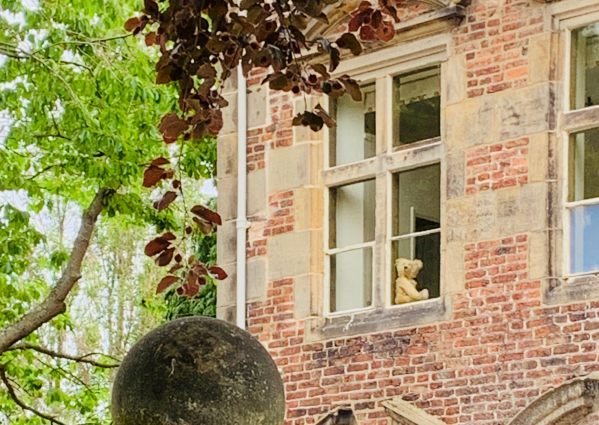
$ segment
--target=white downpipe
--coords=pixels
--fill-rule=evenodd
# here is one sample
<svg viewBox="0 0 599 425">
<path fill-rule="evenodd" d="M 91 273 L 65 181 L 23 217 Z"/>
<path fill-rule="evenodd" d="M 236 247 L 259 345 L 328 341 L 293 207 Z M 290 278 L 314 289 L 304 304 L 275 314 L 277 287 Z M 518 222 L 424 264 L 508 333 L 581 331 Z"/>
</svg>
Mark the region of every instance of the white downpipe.
<svg viewBox="0 0 599 425">
<path fill-rule="evenodd" d="M 241 64 L 237 68 L 237 109 L 238 113 L 237 122 L 238 145 L 237 194 L 237 218 L 236 222 L 237 236 L 236 271 L 237 278 L 236 297 L 236 323 L 239 328 L 246 329 L 246 231 L 249 226 L 247 219 L 247 154 L 246 150 L 247 122 L 247 94 L 246 81 L 242 71 Z"/>
</svg>

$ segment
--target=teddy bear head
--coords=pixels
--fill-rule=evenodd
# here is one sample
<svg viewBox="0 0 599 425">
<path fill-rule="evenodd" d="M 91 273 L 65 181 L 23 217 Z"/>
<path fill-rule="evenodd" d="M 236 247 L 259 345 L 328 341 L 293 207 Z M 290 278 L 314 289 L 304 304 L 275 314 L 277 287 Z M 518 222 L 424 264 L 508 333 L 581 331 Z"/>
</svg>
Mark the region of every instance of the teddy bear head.
<svg viewBox="0 0 599 425">
<path fill-rule="evenodd" d="M 422 268 L 423 264 L 421 260 L 417 259 L 413 260 L 401 257 L 396 259 L 395 264 L 398 276 L 399 277 L 405 277 L 411 279 L 415 279 L 418 274 Z"/>
</svg>

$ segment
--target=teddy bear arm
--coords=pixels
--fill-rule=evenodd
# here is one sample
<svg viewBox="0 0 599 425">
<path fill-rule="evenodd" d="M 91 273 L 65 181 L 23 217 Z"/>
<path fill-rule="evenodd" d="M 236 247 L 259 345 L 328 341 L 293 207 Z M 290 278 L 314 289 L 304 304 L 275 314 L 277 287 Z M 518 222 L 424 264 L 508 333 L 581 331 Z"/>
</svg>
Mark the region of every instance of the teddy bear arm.
<svg viewBox="0 0 599 425">
<path fill-rule="evenodd" d="M 400 280 L 398 283 L 398 287 L 402 289 L 405 293 L 408 296 L 413 300 L 417 300 L 421 299 L 421 295 L 420 293 L 416 288 L 415 282 L 413 283 L 410 281 L 406 280 Z"/>
</svg>

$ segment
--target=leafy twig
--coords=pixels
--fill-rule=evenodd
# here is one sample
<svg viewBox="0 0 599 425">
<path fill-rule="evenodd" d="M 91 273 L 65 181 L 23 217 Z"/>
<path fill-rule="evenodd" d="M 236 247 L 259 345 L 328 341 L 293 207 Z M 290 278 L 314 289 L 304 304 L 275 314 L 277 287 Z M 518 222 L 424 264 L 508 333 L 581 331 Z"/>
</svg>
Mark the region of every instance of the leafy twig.
<svg viewBox="0 0 599 425">
<path fill-rule="evenodd" d="M 7 389 L 8 393 L 11 398 L 21 409 L 29 411 L 41 418 L 48 420 L 50 423 L 58 425 L 66 425 L 65 423 L 58 420 L 48 414 L 42 412 L 24 403 L 17 395 L 6 373 L 4 366 L 0 365 L 0 379 L 3 383 Z"/>
</svg>

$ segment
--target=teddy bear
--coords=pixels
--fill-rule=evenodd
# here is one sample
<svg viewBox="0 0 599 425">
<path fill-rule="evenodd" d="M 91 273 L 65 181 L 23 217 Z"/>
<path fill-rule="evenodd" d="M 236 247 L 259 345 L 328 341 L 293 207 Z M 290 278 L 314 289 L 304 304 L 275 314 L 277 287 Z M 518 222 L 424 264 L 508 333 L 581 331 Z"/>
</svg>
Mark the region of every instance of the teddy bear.
<svg viewBox="0 0 599 425">
<path fill-rule="evenodd" d="M 395 304 L 400 304 L 412 302 L 414 301 L 425 300 L 429 298 L 429 293 L 427 289 L 419 291 L 416 289 L 417 283 L 415 279 L 422 268 L 423 264 L 421 260 L 417 259 L 412 260 L 400 257 L 395 261 L 395 265 L 397 272 L 397 278 L 395 282 Z"/>
</svg>

